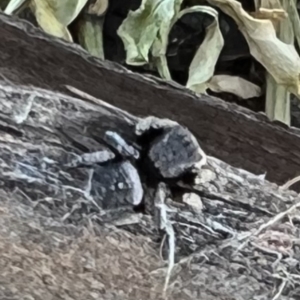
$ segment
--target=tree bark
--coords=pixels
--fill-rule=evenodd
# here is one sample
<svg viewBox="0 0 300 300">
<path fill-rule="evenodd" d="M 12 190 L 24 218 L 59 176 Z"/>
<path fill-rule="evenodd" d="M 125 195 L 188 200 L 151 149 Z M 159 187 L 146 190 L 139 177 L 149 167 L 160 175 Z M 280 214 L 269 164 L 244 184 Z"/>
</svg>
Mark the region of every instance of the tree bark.
<svg viewBox="0 0 300 300">
<path fill-rule="evenodd" d="M 227 103 L 217 98 L 204 95 L 197 95 L 178 85 L 148 76 L 144 76 L 132 73 L 114 63 L 99 60 L 91 56 L 79 47 L 58 40 L 43 33 L 28 23 L 0 14 L 0 33 L 1 37 L 0 52 L 1 61 L 0 72 L 3 79 L 14 83 L 38 87 L 70 94 L 65 85 L 73 86 L 94 96 L 138 116 L 154 115 L 160 117 L 169 118 L 186 126 L 195 134 L 204 150 L 210 155 L 214 156 L 236 167 L 245 169 L 256 174 L 262 174 L 266 172 L 269 180 L 281 184 L 299 174 L 300 166 L 300 143 L 299 130 L 293 128 L 289 129 L 281 125 L 270 122 L 263 114 L 257 114 L 241 108 L 236 105 Z"/>
<path fill-rule="evenodd" d="M 138 118 L 126 112 L 100 101 L 85 101 L 49 90 L 9 84 L 3 81 L 0 87 L 1 102 L 0 107 L 1 206 L 0 247 L 0 299 L 162 299 L 167 267 L 168 248 L 163 241 L 163 234 L 157 228 L 154 216 L 136 212 L 125 211 L 106 222 L 103 218 L 107 212 L 95 209 L 87 212 L 83 207 L 92 203 L 86 192 L 88 173 L 85 169 L 66 169 L 63 164 L 74 152 L 80 153 L 85 143 L 89 149 L 98 147 L 97 136 L 102 134 L 104 130 L 115 130 L 130 139 L 134 139 L 133 126 Z M 201 172 L 201 182 L 193 188 L 201 197 L 202 209 L 192 207 L 174 199 L 167 199 L 168 217 L 175 231 L 175 261 L 166 295 L 168 299 L 232 299 L 236 300 L 269 299 L 299 299 L 300 290 L 298 262 L 299 257 L 298 198 L 296 192 L 285 190 L 257 176 L 231 166 L 210 156 L 208 164 Z M 159 257 L 161 244 L 163 249 L 164 261 Z"/>
</svg>

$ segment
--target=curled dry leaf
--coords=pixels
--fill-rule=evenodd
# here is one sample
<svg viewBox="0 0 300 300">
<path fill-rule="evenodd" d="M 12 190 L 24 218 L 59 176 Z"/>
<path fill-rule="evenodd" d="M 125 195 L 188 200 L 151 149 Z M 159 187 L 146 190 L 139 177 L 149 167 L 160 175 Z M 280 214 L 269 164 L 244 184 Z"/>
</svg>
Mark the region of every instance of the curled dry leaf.
<svg viewBox="0 0 300 300">
<path fill-rule="evenodd" d="M 68 41 L 72 41 L 72 38 L 66 26 L 59 22 L 47 0 L 33 0 L 33 1 L 30 6 L 34 13 L 37 21 L 38 23 L 45 32 L 54 36 L 64 39 Z"/>
<path fill-rule="evenodd" d="M 196 92 L 201 93 L 205 92 L 207 88 L 207 83 L 211 78 L 213 76 L 216 64 L 224 44 L 224 40 L 221 32 L 219 26 L 218 19 L 218 15 L 217 11 L 210 7 L 206 6 L 194 6 L 194 7 L 184 10 L 179 14 L 183 15 L 187 13 L 193 12 L 197 12 L 206 13 L 210 15 L 214 18 L 213 22 L 206 28 L 206 35 L 204 40 L 197 51 L 193 59 L 189 68 L 189 75 L 188 80 L 186 86 L 190 89 Z"/>
<path fill-rule="evenodd" d="M 148 57 L 154 43 L 157 43 L 154 50 L 155 56 L 163 55 L 165 50 L 163 48 L 167 40 L 172 20 L 176 16 L 180 9 L 180 6 L 183 0 L 143 0 L 140 6 L 137 10 L 129 12 L 127 17 L 118 29 L 118 34 L 123 41 L 126 52 L 126 63 L 130 65 L 143 65 L 149 62 Z"/>
<path fill-rule="evenodd" d="M 171 8 L 170 5 L 171 4 L 173 9 L 172 14 L 170 14 L 168 19 L 162 19 L 161 25 L 158 31 L 157 38 L 154 40 L 151 52 L 153 59 L 153 63 L 157 69 L 161 77 L 168 80 L 171 80 L 171 76 L 169 70 L 166 58 L 166 55 L 168 43 L 168 37 L 171 29 L 173 25 L 180 17 L 180 6 L 183 0 L 172 0 L 173 3 L 170 3 L 164 7 L 165 13 Z"/>
<path fill-rule="evenodd" d="M 104 59 L 103 34 L 103 27 L 105 16 L 108 6 L 108 0 L 97 0 L 97 1 L 84 8 L 85 13 L 80 18 L 79 24 L 78 37 L 80 45 L 93 55 L 102 59 Z"/>
<path fill-rule="evenodd" d="M 257 97 L 261 95 L 261 88 L 258 86 L 242 78 L 237 76 L 221 75 L 217 75 L 212 77 L 212 78 L 208 83 L 208 88 L 215 92 L 225 92 L 234 94 L 243 99 L 249 99 L 247 98 Z"/>
<path fill-rule="evenodd" d="M 68 25 L 75 19 L 86 4 L 88 0 L 11 0 L 5 10 L 6 15 L 15 13 L 23 7 L 24 7 L 26 3 L 29 3 L 38 23 L 44 31 L 50 34 L 64 39 L 68 41 L 72 41 L 72 37 L 67 28 Z M 104 58 L 103 49 L 102 33 L 103 19 L 93 20 L 87 17 L 81 20 L 79 32 L 79 40 L 81 45 L 92 54 L 100 58 Z M 96 2 L 90 5 L 87 10 L 89 14 L 93 14 L 101 17 L 106 11 L 108 7 L 108 0 L 96 0 Z"/>
<path fill-rule="evenodd" d="M 101 18 L 94 19 L 84 16 L 80 22 L 79 25 L 78 37 L 80 45 L 85 49 L 91 54 L 102 59 L 104 59 L 103 41 L 103 24 L 104 18 L 100 17 Z"/>
<path fill-rule="evenodd" d="M 62 25 L 67 26 L 75 19 L 86 4 L 88 0 L 44 0 L 44 2 L 47 2 L 53 14 L 56 18 Z"/>
<path fill-rule="evenodd" d="M 5 10 L 5 14 L 11 14 L 15 13 L 28 3 L 35 16 L 38 23 L 44 31 L 50 34 L 64 39 L 68 41 L 72 41 L 72 38 L 67 28 L 68 25 L 77 17 L 79 13 L 87 2 L 87 0 L 23 0 L 11 0 L 7 6 Z"/>
<path fill-rule="evenodd" d="M 240 3 L 234 0 L 208 0 L 209 3 L 220 8 L 225 13 L 234 19 L 246 39 L 250 49 L 250 53 L 261 63 L 274 78 L 278 84 L 282 85 L 289 89 L 289 91 L 299 96 L 300 94 L 299 83 L 300 61 L 299 56 L 293 44 L 287 44 L 278 39 L 272 23 L 270 20 L 262 20 L 251 17 L 242 7 Z"/>
<path fill-rule="evenodd" d="M 219 28 L 218 19 L 218 14 L 215 9 L 205 6 L 196 6 L 180 11 L 180 6 L 183 0 L 153 0 L 143 0 L 139 9 L 134 12 L 130 11 L 127 17 L 119 28 L 118 33 L 123 41 L 126 52 L 126 63 L 132 65 L 143 65 L 149 62 L 149 53 L 151 53 L 153 62 L 162 78 L 170 80 L 171 78 L 167 64 L 166 55 L 169 34 L 172 27 L 176 21 L 186 14 L 191 13 L 206 13 L 214 17 L 214 22 L 206 29 L 206 38 L 198 50 L 193 60 L 189 69 L 189 77 L 187 87 L 195 91 L 200 92 L 205 91 L 207 87 L 205 84 L 213 75 L 216 63 L 224 43 L 222 35 Z"/>
</svg>

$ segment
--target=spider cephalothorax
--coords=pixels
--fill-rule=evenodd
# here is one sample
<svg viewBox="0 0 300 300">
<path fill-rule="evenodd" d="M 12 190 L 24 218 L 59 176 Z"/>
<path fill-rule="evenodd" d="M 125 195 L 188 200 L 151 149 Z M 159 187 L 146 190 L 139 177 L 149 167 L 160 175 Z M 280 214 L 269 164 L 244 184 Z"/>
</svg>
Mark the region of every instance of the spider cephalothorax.
<svg viewBox="0 0 300 300">
<path fill-rule="evenodd" d="M 154 176 L 158 176 L 158 180 L 178 180 L 189 175 L 196 174 L 203 165 L 206 164 L 206 156 L 200 147 L 195 137 L 191 134 L 189 130 L 175 122 L 165 119 L 161 119 L 153 117 L 148 117 L 139 122 L 136 127 L 136 133 L 139 137 L 140 142 L 143 146 L 146 169 L 149 167 L 149 171 Z"/>
</svg>

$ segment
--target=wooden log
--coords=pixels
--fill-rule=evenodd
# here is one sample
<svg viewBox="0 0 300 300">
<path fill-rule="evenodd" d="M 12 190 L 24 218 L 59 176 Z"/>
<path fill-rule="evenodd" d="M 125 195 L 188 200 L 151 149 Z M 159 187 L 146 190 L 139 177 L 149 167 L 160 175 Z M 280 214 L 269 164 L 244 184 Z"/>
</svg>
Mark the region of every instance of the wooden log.
<svg viewBox="0 0 300 300">
<path fill-rule="evenodd" d="M 93 202 L 86 192 L 88 173 L 85 169 L 64 169 L 64 162 L 75 153 L 80 153 L 82 145 L 97 149 L 99 141 L 93 138 L 107 129 L 119 131 L 129 139 L 133 137 L 132 130 L 137 117 L 101 101 L 89 102 L 47 90 L 17 85 L 11 85 L 3 81 L 0 86 L 0 182 L 1 186 L 0 227 L 0 299 L 162 299 L 167 265 L 159 256 L 163 235 L 157 229 L 154 216 L 130 211 L 120 211 L 113 217 L 110 212 L 96 209 L 85 210 L 88 205 L 93 206 Z M 200 196 L 200 206 L 195 207 L 171 198 L 166 203 L 169 209 L 167 215 L 172 222 L 176 236 L 175 263 L 167 292 L 168 299 L 233 299 L 237 300 L 272 299 L 279 295 L 281 299 L 296 299 L 300 292 L 300 285 L 298 273 L 299 239 L 298 217 L 299 198 L 296 192 L 283 189 L 243 170 L 235 168 L 210 156 L 207 165 L 202 171 L 199 184 L 193 188 Z M 168 255 L 168 248 L 163 246 L 163 256 Z"/>
<path fill-rule="evenodd" d="M 0 34 L 1 38 L 0 53 L 1 60 L 0 73 L 3 79 L 19 84 L 40 87 L 55 91 L 71 93 L 65 89 L 65 85 L 70 85 L 138 116 L 154 115 L 160 117 L 169 118 L 186 126 L 194 133 L 207 153 L 237 167 L 243 168 L 257 174 L 267 173 L 267 179 L 281 184 L 300 173 L 300 145 L 299 130 L 286 128 L 268 121 L 264 115 L 255 113 L 213 97 L 202 95 L 197 95 L 176 84 L 160 80 L 156 78 L 132 73 L 114 63 L 99 60 L 91 56 L 79 47 L 64 42 L 49 36 L 38 30 L 28 23 L 0 14 Z"/>
</svg>

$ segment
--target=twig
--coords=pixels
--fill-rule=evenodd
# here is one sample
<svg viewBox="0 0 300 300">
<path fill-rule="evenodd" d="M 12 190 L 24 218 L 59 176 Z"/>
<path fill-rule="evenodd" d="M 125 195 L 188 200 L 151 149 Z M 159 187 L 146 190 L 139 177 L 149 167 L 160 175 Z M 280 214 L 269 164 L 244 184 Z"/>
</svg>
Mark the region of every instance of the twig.
<svg viewBox="0 0 300 300">
<path fill-rule="evenodd" d="M 174 266 L 175 256 L 175 235 L 174 230 L 170 221 L 168 220 L 167 215 L 165 202 L 166 194 L 166 187 L 164 183 L 159 183 L 155 199 L 155 207 L 159 210 L 160 220 L 159 218 L 160 224 L 160 229 L 165 231 L 168 238 L 169 251 L 168 260 L 168 267 L 167 274 L 165 279 L 165 283 L 163 291 L 164 295 L 165 296 L 169 283 L 170 278 L 172 270 Z"/>
<path fill-rule="evenodd" d="M 259 229 L 254 233 L 249 236 L 244 243 L 241 244 L 235 252 L 234 255 L 236 255 L 240 250 L 246 246 L 251 238 L 251 237 L 259 235 L 263 230 L 273 225 L 277 222 L 284 218 L 284 217 L 290 213 L 295 209 L 299 207 L 300 207 L 300 202 L 297 203 L 293 205 L 288 209 L 287 210 L 276 215 L 272 218 L 266 223 L 261 225 Z"/>
<path fill-rule="evenodd" d="M 282 283 L 281 284 L 278 292 L 277 293 L 272 299 L 273 300 L 279 299 L 279 295 L 280 297 L 282 293 L 284 288 L 285 287 L 288 280 L 286 279 L 282 279 Z"/>
<path fill-rule="evenodd" d="M 160 252 L 159 252 L 161 260 L 164 261 L 163 254 L 162 256 L 162 251 L 166 238 L 166 233 L 163 237 L 160 247 Z"/>
<path fill-rule="evenodd" d="M 294 184 L 300 181 L 300 175 L 288 181 L 283 185 L 280 187 L 283 189 L 288 189 Z"/>
</svg>

